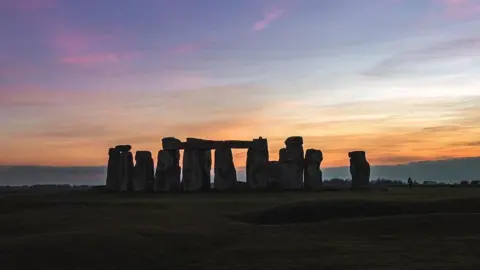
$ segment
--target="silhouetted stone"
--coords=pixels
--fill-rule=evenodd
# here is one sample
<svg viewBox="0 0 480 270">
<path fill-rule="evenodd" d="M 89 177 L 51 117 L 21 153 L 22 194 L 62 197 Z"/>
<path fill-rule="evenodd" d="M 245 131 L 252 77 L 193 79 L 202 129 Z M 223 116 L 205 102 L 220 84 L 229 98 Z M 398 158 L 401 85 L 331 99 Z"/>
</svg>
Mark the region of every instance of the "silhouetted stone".
<svg viewBox="0 0 480 270">
<path fill-rule="evenodd" d="M 192 149 L 208 150 L 216 148 L 224 142 L 220 141 L 217 141 L 207 140 L 195 138 L 188 138 L 186 139 L 185 148 Z"/>
<path fill-rule="evenodd" d="M 212 159 L 211 150 L 201 150 L 200 153 L 200 159 L 202 170 L 202 191 L 206 191 L 211 189 L 211 179 Z"/>
<path fill-rule="evenodd" d="M 323 181 L 322 172 L 320 168 L 321 163 L 323 160 L 323 154 L 320 150 L 312 149 L 308 149 L 305 154 L 305 159 L 304 180 L 304 184 L 305 190 L 318 190 L 322 189 L 322 185 Z"/>
<path fill-rule="evenodd" d="M 291 137 L 290 137 L 285 140 L 285 144 L 286 146 L 293 145 L 303 145 L 303 138 L 300 136 L 293 136 Z"/>
<path fill-rule="evenodd" d="M 119 167 L 120 155 L 120 151 L 118 151 L 114 148 L 110 148 L 109 151 L 109 156 L 107 168 L 107 172 L 106 187 L 108 191 L 118 191 L 119 189 Z"/>
<path fill-rule="evenodd" d="M 179 139 L 172 137 L 167 137 L 162 139 L 162 146 L 164 150 L 174 150 L 183 149 L 183 144 Z"/>
<path fill-rule="evenodd" d="M 359 189 L 367 187 L 369 185 L 370 171 L 370 166 L 366 158 L 366 153 L 363 151 L 354 151 L 348 153 L 350 160 L 350 171 L 352 178 L 352 186 L 351 184 L 352 189 Z"/>
<path fill-rule="evenodd" d="M 232 151 L 225 143 L 221 147 L 215 150 L 215 160 L 214 183 L 214 188 L 221 191 L 234 189 L 236 184 L 237 180 L 236 170 L 234 165 Z"/>
<path fill-rule="evenodd" d="M 210 182 L 211 158 L 211 154 L 210 150 L 190 149 L 186 148 L 184 152 L 183 163 L 183 178 L 182 183 L 184 191 L 191 191 L 210 190 Z"/>
<path fill-rule="evenodd" d="M 136 162 L 135 165 L 135 175 L 133 183 L 133 191 L 138 192 L 153 192 L 154 176 L 153 159 L 150 151 L 137 151 L 135 157 Z"/>
<path fill-rule="evenodd" d="M 300 171 L 303 171 L 304 160 L 303 139 L 302 137 L 297 136 L 293 137 L 290 137 L 285 140 L 286 150 L 295 164 L 296 164 L 301 168 Z"/>
<path fill-rule="evenodd" d="M 179 150 L 159 150 L 157 158 L 157 166 L 155 176 L 154 192 L 167 191 L 181 191 L 180 179 L 181 173 L 181 168 L 179 164 L 180 155 Z"/>
<path fill-rule="evenodd" d="M 247 154 L 247 163 L 246 167 L 247 173 L 247 182 L 250 188 L 255 189 L 263 189 L 267 187 L 268 181 L 268 160 L 269 162 L 268 145 L 267 140 L 261 137 L 258 139 L 253 139 L 253 147 L 248 149 Z"/>
<path fill-rule="evenodd" d="M 288 153 L 286 148 L 281 148 L 279 151 L 279 162 L 286 162 L 291 161 L 293 160 L 293 156 Z"/>
<path fill-rule="evenodd" d="M 133 156 L 131 152 L 122 152 L 124 151 L 120 152 L 119 171 L 119 181 L 120 191 L 127 192 L 125 191 L 130 191 L 134 188 L 133 187 L 134 165 L 133 164 Z"/>
<path fill-rule="evenodd" d="M 129 152 L 131 149 L 132 148 L 131 145 L 118 145 L 114 148 L 117 150 L 123 152 Z"/>
<path fill-rule="evenodd" d="M 269 161 L 267 167 L 267 174 L 268 178 L 267 182 L 269 187 L 280 187 L 281 175 L 281 167 L 280 169 L 281 163 L 278 161 Z"/>
<path fill-rule="evenodd" d="M 290 137 L 285 140 L 286 148 L 280 149 L 279 155 L 279 159 L 280 165 L 277 167 L 280 171 L 280 176 L 279 183 L 282 189 L 292 190 L 295 189 L 301 189 L 303 185 L 303 180 L 302 182 L 304 165 L 303 148 L 303 138 L 297 136 L 295 137 Z"/>
</svg>

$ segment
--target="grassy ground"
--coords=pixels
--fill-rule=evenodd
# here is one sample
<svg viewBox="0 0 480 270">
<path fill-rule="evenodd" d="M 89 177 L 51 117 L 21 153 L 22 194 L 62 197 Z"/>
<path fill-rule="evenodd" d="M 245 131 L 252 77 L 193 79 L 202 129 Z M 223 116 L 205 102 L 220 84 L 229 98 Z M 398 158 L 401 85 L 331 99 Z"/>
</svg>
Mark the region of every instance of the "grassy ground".
<svg viewBox="0 0 480 270">
<path fill-rule="evenodd" d="M 397 188 L 384 191 L 303 193 L 227 194 L 131 195 L 76 192 L 56 194 L 16 194 L 0 196 L 0 269 L 264 269 L 480 269 L 480 188 Z"/>
</svg>

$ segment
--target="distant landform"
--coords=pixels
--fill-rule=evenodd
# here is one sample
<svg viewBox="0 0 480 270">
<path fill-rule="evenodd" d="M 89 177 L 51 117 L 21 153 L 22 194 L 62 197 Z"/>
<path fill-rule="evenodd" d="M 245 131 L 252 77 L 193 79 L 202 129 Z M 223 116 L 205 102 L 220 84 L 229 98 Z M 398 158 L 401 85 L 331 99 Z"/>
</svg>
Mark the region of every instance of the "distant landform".
<svg viewBox="0 0 480 270">
<path fill-rule="evenodd" d="M 419 182 L 426 181 L 435 181 L 443 183 L 458 183 L 464 180 L 470 181 L 480 179 L 480 157 L 474 157 L 472 158 L 464 158 L 430 161 L 423 161 L 397 165 L 379 166 L 372 166 L 371 176 L 371 180 L 380 179 L 398 180 L 405 181 L 410 177 L 414 180 Z M 106 167 L 102 166 L 92 167 L 60 167 L 38 166 L 0 166 L 0 186 L 17 186 L 41 184 L 53 184 L 60 185 L 64 184 L 77 185 L 104 185 L 106 177 Z M 331 167 L 329 168 L 322 168 L 324 180 L 336 178 L 350 179 L 349 167 Z M 239 167 L 237 170 L 238 181 L 246 181 L 245 168 Z M 213 180 L 213 171 L 212 173 L 212 182 Z"/>
</svg>

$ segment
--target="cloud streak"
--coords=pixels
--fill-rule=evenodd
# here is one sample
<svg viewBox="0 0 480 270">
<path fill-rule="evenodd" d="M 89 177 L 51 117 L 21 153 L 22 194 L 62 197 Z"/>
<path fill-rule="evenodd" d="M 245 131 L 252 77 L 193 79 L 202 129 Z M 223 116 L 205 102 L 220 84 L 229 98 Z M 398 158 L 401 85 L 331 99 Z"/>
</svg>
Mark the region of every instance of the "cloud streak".
<svg viewBox="0 0 480 270">
<path fill-rule="evenodd" d="M 262 20 L 258 21 L 254 24 L 253 29 L 255 31 L 261 31 L 265 29 L 269 24 L 278 19 L 285 14 L 285 10 L 277 8 L 264 12 L 264 16 Z"/>
<path fill-rule="evenodd" d="M 480 52 L 480 36 L 470 36 L 468 37 L 458 38 L 437 43 L 420 49 L 404 51 L 393 55 L 381 61 L 365 73 L 365 75 L 380 76 L 391 74 L 393 74 L 399 71 L 405 71 L 403 68 L 414 65 L 414 66 L 423 65 L 431 62 L 462 57 L 472 57 L 472 52 Z"/>
</svg>

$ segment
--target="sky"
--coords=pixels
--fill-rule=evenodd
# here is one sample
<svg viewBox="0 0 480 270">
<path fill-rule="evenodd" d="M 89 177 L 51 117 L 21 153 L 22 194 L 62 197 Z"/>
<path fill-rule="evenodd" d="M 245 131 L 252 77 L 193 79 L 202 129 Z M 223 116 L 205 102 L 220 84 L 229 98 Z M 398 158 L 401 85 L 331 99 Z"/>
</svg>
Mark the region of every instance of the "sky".
<svg viewBox="0 0 480 270">
<path fill-rule="evenodd" d="M 400 164 L 417 161 L 480 156 L 480 1 L 472 0 L 133 0 L 0 0 L 0 132 L 0 165 L 95 166 L 107 164 L 108 148 L 120 144 L 131 144 L 134 150 L 150 150 L 156 155 L 163 137 L 250 140 L 261 136 L 268 139 L 271 160 L 276 160 L 287 136 L 304 136 L 304 148 L 322 149 L 324 155 L 323 168 L 348 165 L 348 151 L 365 150 L 372 165 Z M 235 151 L 235 165 L 245 166 L 245 151 Z"/>
</svg>

